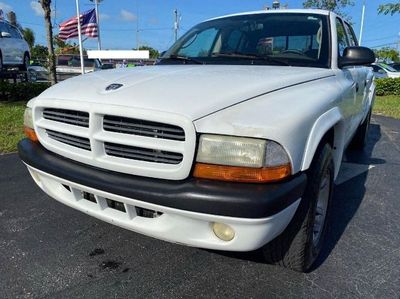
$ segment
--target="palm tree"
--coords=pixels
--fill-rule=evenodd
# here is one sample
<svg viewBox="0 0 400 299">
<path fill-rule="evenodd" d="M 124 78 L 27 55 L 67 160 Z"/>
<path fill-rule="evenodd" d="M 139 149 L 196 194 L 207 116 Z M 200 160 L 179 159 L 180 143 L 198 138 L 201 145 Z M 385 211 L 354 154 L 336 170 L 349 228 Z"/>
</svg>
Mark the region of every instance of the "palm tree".
<svg viewBox="0 0 400 299">
<path fill-rule="evenodd" d="M 397 3 L 389 3 L 380 5 L 378 11 L 380 12 L 378 13 L 389 14 L 393 15 L 396 13 L 400 13 L 400 1 Z"/>
<path fill-rule="evenodd" d="M 51 84 L 55 84 L 57 83 L 55 58 L 53 42 L 53 36 L 51 18 L 51 0 L 40 0 L 40 3 L 44 12 L 44 16 L 46 29 L 47 33 L 47 42 L 49 54 L 49 72 L 50 80 Z"/>
<path fill-rule="evenodd" d="M 28 44 L 31 51 L 35 44 L 35 35 L 31 28 L 25 28 L 22 30 L 24 38 Z"/>
</svg>

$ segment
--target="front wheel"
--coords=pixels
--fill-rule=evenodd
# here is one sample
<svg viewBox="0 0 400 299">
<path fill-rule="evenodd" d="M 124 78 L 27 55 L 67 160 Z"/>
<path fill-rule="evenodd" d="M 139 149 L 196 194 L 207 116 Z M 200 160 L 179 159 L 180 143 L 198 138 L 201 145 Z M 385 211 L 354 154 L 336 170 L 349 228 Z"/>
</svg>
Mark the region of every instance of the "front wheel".
<svg viewBox="0 0 400 299">
<path fill-rule="evenodd" d="M 21 71 L 27 71 L 30 64 L 30 59 L 28 54 L 25 54 L 24 57 L 22 66 L 20 68 Z"/>
<path fill-rule="evenodd" d="M 262 252 L 265 259 L 268 263 L 275 264 L 300 272 L 305 272 L 310 269 L 317 258 L 321 250 L 326 232 L 333 190 L 334 167 L 332 155 L 332 147 L 328 144 L 323 144 L 317 151 L 310 168 L 307 173 L 308 182 L 299 206 L 292 220 L 283 233 L 262 248 Z"/>
</svg>

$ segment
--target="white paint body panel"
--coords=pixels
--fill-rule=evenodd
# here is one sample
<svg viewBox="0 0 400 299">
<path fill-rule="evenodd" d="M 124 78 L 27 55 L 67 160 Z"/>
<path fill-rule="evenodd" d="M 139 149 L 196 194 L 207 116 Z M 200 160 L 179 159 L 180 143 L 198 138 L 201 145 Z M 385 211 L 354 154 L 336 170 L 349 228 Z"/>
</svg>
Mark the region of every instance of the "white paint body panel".
<svg viewBox="0 0 400 299">
<path fill-rule="evenodd" d="M 136 232 L 167 241 L 202 248 L 230 251 L 249 251 L 257 249 L 273 239 L 283 231 L 289 223 L 300 203 L 300 199 L 282 211 L 270 217 L 258 219 L 237 218 L 198 213 L 170 208 L 147 203 L 139 200 L 119 196 L 83 186 L 66 180 L 61 179 L 37 170 L 27 165 L 29 171 L 40 188 L 50 196 L 62 203 L 87 214 L 107 222 Z M 225 223 L 235 230 L 235 238 L 228 242 L 223 241 L 216 237 L 212 230 L 213 222 Z M 154 218 L 144 218 L 136 215 L 134 206 L 164 213 L 160 217 Z M 107 207 L 105 197 L 124 203 L 127 214 Z M 94 194 L 98 203 L 93 203 L 83 199 L 81 195 L 81 190 Z M 70 185 L 72 192 L 67 191 L 61 184 Z"/>
</svg>

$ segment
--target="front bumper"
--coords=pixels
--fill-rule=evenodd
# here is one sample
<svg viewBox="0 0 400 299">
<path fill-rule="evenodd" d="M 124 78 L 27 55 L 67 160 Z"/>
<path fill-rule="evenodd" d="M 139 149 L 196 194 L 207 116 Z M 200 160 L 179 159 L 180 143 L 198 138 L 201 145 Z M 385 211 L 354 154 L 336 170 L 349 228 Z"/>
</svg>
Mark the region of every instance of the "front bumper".
<svg viewBox="0 0 400 299">
<path fill-rule="evenodd" d="M 295 213 L 306 184 L 306 175 L 302 174 L 282 183 L 264 185 L 228 183 L 189 178 L 183 181 L 170 181 L 140 177 L 107 171 L 89 166 L 64 158 L 46 150 L 39 144 L 23 139 L 18 146 L 20 157 L 27 166 L 36 183 L 50 196 L 67 205 L 110 223 L 160 239 L 192 246 L 213 249 L 237 251 L 247 251 L 259 248 L 280 234 L 286 227 Z M 230 225 L 235 231 L 235 238 L 228 242 L 222 241 L 215 236 L 211 228 L 212 222 L 220 222 Z M 161 215 L 152 219 L 138 216 L 136 208 L 152 210 L 157 212 Z M 111 208 L 106 204 L 108 199 L 123 203 L 126 211 L 122 212 Z M 97 202 L 92 202 L 83 198 L 82 191 L 93 194 Z"/>
</svg>

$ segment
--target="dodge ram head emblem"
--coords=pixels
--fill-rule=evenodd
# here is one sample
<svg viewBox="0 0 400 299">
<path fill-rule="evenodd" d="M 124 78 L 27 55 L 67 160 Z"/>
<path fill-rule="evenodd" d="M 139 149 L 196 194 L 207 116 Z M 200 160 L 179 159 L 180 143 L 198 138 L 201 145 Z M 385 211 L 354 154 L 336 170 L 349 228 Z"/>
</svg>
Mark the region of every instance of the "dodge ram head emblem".
<svg viewBox="0 0 400 299">
<path fill-rule="evenodd" d="M 107 86 L 105 90 L 107 91 L 116 90 L 123 86 L 123 84 L 113 83 L 115 84 L 111 84 Z"/>
</svg>

